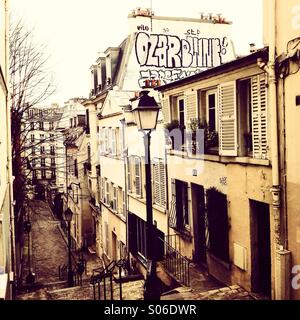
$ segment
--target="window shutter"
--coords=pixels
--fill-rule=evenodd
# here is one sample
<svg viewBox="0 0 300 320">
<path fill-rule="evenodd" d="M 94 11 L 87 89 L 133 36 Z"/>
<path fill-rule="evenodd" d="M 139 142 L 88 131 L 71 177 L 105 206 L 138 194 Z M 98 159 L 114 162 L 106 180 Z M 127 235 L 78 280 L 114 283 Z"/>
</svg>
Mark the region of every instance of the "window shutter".
<svg viewBox="0 0 300 320">
<path fill-rule="evenodd" d="M 254 158 L 261 159 L 266 159 L 267 157 L 267 110 L 267 92 L 265 80 L 265 75 L 259 75 L 251 78 L 251 86 L 252 108 L 252 120 L 253 150 L 253 154 Z"/>
<path fill-rule="evenodd" d="M 132 176 L 131 161 L 132 158 L 130 157 L 128 157 L 127 162 L 127 172 L 128 184 L 127 188 L 128 186 L 128 192 L 130 192 L 131 194 L 132 190 Z"/>
<path fill-rule="evenodd" d="M 164 207 L 166 206 L 166 178 L 165 165 L 163 161 L 160 161 L 159 165 L 160 181 L 160 192 L 161 202 L 161 206 Z"/>
<path fill-rule="evenodd" d="M 170 209 L 169 216 L 169 225 L 171 228 L 176 229 L 177 225 L 177 221 L 176 206 L 176 181 L 175 179 L 171 179 L 171 187 L 172 197 Z"/>
<path fill-rule="evenodd" d="M 110 186 L 109 182 L 106 182 L 106 204 L 108 204 L 109 206 L 110 202 Z"/>
<path fill-rule="evenodd" d="M 161 203 L 160 185 L 160 179 L 159 164 L 159 160 L 157 159 L 155 160 L 154 161 L 153 172 L 153 176 L 154 184 L 153 182 L 154 192 L 154 203 L 158 204 L 159 206 Z"/>
<path fill-rule="evenodd" d="M 197 91 L 192 91 L 185 93 L 185 101 L 186 119 L 186 123 L 189 124 L 190 124 L 191 120 L 197 118 Z"/>
<path fill-rule="evenodd" d="M 219 129 L 220 151 L 220 155 L 229 156 L 237 156 L 237 119 L 236 96 L 236 82 L 229 82 L 219 86 Z"/>
<path fill-rule="evenodd" d="M 140 196 L 140 197 L 142 196 L 141 179 L 141 159 L 138 157 L 136 157 L 135 160 L 135 179 L 136 195 Z"/>
<path fill-rule="evenodd" d="M 164 122 L 168 123 L 169 121 L 170 123 L 170 98 L 168 97 L 164 97 L 166 98 L 162 98 L 161 103 L 163 116 Z"/>
<path fill-rule="evenodd" d="M 122 213 L 125 217 L 126 215 L 126 198 L 125 191 L 122 191 L 122 204 L 123 208 L 122 206 L 123 211 Z"/>
<path fill-rule="evenodd" d="M 111 129 L 111 153 L 114 155 L 116 155 L 116 131 L 115 129 Z"/>
</svg>

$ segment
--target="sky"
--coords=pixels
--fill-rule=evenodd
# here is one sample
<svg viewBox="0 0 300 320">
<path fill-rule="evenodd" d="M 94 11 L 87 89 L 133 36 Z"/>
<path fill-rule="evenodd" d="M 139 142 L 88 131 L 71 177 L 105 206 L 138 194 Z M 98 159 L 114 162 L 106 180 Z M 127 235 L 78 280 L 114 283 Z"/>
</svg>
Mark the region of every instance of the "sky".
<svg viewBox="0 0 300 320">
<path fill-rule="evenodd" d="M 90 75 L 89 68 L 96 60 L 99 52 L 103 52 L 109 47 L 118 46 L 127 35 L 128 26 L 127 17 L 131 10 L 137 7 L 150 7 L 151 0 L 14 0 L 10 0 L 10 5 L 13 18 L 22 18 L 28 28 L 34 28 L 34 33 L 37 41 L 47 45 L 47 52 L 50 56 L 49 65 L 52 71 L 57 90 L 45 103 L 50 104 L 54 102 L 62 103 L 70 98 L 81 96 L 87 97 L 90 90 Z M 262 0 L 245 0 L 241 1 L 233 0 L 186 0 L 182 1 L 174 0 L 152 0 L 152 7 L 155 15 L 189 17 L 196 18 L 200 16 L 200 12 L 222 13 L 227 19 L 233 22 L 232 34 L 237 54 L 244 54 L 249 52 L 249 43 L 256 43 L 257 47 L 262 47 Z"/>
</svg>

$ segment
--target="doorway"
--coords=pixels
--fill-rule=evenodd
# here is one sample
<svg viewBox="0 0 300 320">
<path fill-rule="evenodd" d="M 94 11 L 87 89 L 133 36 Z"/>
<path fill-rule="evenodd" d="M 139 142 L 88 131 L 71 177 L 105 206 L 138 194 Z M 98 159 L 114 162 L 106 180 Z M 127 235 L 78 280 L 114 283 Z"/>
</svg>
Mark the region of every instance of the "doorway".
<svg viewBox="0 0 300 320">
<path fill-rule="evenodd" d="M 196 213 L 193 215 L 194 219 L 194 237 L 195 241 L 194 250 L 194 261 L 202 265 L 206 266 L 207 262 L 206 254 L 207 252 L 206 240 L 207 228 L 206 220 L 205 203 L 205 192 L 203 187 L 199 185 L 193 184 L 192 185 L 193 207 L 193 211 Z"/>
<path fill-rule="evenodd" d="M 113 231 L 112 233 L 112 260 L 117 261 L 118 257 L 117 256 L 118 249 L 117 251 L 117 237 L 115 233 Z"/>
<path fill-rule="evenodd" d="M 270 216 L 269 205 L 264 203 L 259 202 L 250 200 L 251 216 L 251 260 L 252 270 L 251 281 L 252 291 L 263 295 L 271 298 L 271 248 L 270 225 Z"/>
</svg>

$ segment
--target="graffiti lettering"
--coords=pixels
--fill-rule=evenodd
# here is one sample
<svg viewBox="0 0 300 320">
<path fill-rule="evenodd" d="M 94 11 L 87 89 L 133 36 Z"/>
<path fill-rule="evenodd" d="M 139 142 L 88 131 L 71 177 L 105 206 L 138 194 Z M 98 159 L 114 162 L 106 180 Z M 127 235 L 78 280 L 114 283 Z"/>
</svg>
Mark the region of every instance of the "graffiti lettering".
<svg viewBox="0 0 300 320">
<path fill-rule="evenodd" d="M 208 68 L 217 66 L 222 63 L 222 56 L 227 54 L 228 41 L 226 37 L 222 38 L 202 38 L 187 36 L 186 39 L 181 39 L 177 36 L 156 34 L 149 34 L 142 32 L 137 34 L 135 46 L 137 60 L 141 67 L 146 66 L 150 67 L 171 68 Z"/>
<path fill-rule="evenodd" d="M 200 35 L 200 30 L 198 29 L 196 30 L 192 29 L 188 29 L 185 34 L 185 35 L 189 35 L 187 36 L 191 35 L 196 36 Z"/>
<path fill-rule="evenodd" d="M 149 27 L 144 25 L 139 25 L 141 26 L 137 26 L 137 30 L 140 31 L 149 31 Z"/>
<path fill-rule="evenodd" d="M 142 70 L 141 69 L 140 74 L 139 84 L 141 88 L 145 85 L 145 81 L 148 80 L 160 80 L 161 84 L 165 84 L 185 78 L 199 73 L 203 70 L 200 69 L 192 70 L 177 69 L 167 70 L 153 70 L 147 69 L 149 70 Z"/>
</svg>

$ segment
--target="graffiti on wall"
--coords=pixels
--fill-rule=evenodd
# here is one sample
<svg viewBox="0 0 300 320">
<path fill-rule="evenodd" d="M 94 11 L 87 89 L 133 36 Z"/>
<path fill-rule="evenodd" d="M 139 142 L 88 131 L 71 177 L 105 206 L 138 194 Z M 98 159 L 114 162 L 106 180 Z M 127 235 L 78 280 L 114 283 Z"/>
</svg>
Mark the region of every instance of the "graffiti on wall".
<svg viewBox="0 0 300 320">
<path fill-rule="evenodd" d="M 177 36 L 165 34 L 149 34 L 141 31 L 137 35 L 135 45 L 135 52 L 138 63 L 141 68 L 139 81 L 141 85 L 147 79 L 161 80 L 162 83 L 167 83 L 178 80 L 197 73 L 205 69 L 220 65 L 223 61 L 223 57 L 227 54 L 229 43 L 227 37 L 219 38 L 202 38 L 198 35 L 194 36 L 195 32 L 186 33 L 186 38 L 181 38 Z"/>
</svg>

